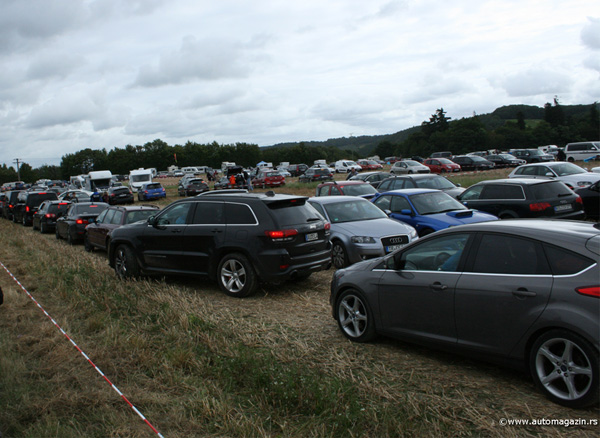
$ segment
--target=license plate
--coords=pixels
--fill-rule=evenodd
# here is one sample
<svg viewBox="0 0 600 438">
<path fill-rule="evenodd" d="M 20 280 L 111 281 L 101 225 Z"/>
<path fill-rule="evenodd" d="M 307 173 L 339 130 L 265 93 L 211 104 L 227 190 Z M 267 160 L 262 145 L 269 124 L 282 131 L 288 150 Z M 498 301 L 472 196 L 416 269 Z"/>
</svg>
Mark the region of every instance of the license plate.
<svg viewBox="0 0 600 438">
<path fill-rule="evenodd" d="M 403 247 L 405 245 L 392 245 L 385 247 L 386 254 L 394 251 Z"/>
<path fill-rule="evenodd" d="M 306 241 L 313 241 L 318 239 L 318 233 L 314 232 L 316 233 L 310 233 L 306 234 Z"/>
<path fill-rule="evenodd" d="M 569 204 L 565 204 L 567 205 L 563 205 L 555 206 L 554 208 L 555 212 L 566 211 L 573 209 L 571 208 L 573 207 Z"/>
</svg>

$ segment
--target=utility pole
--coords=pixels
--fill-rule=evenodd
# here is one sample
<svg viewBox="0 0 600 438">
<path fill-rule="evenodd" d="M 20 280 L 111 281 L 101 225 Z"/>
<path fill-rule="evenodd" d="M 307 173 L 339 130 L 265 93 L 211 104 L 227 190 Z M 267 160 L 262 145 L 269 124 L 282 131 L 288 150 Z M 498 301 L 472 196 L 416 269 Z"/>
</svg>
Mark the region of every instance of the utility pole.
<svg viewBox="0 0 600 438">
<path fill-rule="evenodd" d="M 20 181 L 21 181 L 20 174 L 20 164 L 22 161 L 22 159 L 17 158 L 13 161 L 16 163 L 17 167 L 17 180 Z"/>
</svg>

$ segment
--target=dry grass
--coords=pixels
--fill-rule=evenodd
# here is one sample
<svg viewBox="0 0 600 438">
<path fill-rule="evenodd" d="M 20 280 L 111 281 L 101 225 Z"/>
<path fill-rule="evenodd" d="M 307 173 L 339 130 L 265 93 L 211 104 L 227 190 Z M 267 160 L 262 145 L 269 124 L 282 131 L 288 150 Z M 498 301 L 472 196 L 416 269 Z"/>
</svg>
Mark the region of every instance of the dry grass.
<svg viewBox="0 0 600 438">
<path fill-rule="evenodd" d="M 342 436 L 562 436 L 568 433 L 580 436 L 597 436 L 597 427 L 499 427 L 499 419 L 599 419 L 598 409 L 572 411 L 553 404 L 539 395 L 527 375 L 386 339 L 367 345 L 352 344 L 339 333 L 328 306 L 330 272 L 317 273 L 304 282 L 274 286 L 264 285 L 255 296 L 240 301 L 224 296 L 214 284 L 200 277 L 118 282 L 101 253 L 86 254 L 81 246 L 73 246 L 6 221 L 0 221 L 0 259 L 124 394 L 166 436 L 312 436 L 319 437 Z M 0 284 L 5 293 L 5 303 L 0 308 L 0 430 L 5 437 L 153 436 L 152 432 L 129 408 L 2 270 Z"/>
</svg>

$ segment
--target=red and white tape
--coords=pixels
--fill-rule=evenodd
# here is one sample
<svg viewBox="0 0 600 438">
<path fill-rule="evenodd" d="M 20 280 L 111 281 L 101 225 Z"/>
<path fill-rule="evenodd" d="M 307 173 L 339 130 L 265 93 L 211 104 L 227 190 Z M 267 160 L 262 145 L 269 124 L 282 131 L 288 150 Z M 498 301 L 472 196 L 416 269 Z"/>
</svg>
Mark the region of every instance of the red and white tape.
<svg viewBox="0 0 600 438">
<path fill-rule="evenodd" d="M 163 436 L 127 398 L 105 375 L 81 349 L 73 340 L 58 324 L 46 311 L 32 295 L 8 269 L 1 261 L 0 265 L 38 307 L 51 321 L 55 326 L 69 341 L 104 379 L 117 393 L 134 411 L 159 437 L 164 438 Z"/>
</svg>

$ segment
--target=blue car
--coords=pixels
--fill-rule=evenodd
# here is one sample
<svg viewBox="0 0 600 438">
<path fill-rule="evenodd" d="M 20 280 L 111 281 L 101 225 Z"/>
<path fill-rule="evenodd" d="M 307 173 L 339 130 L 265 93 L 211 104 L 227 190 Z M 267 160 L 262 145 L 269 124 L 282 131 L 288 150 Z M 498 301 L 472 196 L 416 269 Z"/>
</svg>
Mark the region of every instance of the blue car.
<svg viewBox="0 0 600 438">
<path fill-rule="evenodd" d="M 453 226 L 465 224 L 498 220 L 496 216 L 490 214 L 468 209 L 458 201 L 442 191 L 430 189 L 402 189 L 377 194 L 371 201 L 382 210 L 391 218 L 413 226 L 420 237 Z"/>
<path fill-rule="evenodd" d="M 152 200 L 162 198 L 166 198 L 166 192 L 160 183 L 156 183 L 152 182 L 153 183 L 146 183 L 142 185 L 138 191 L 138 200 L 142 201 L 147 200 Z"/>
</svg>

